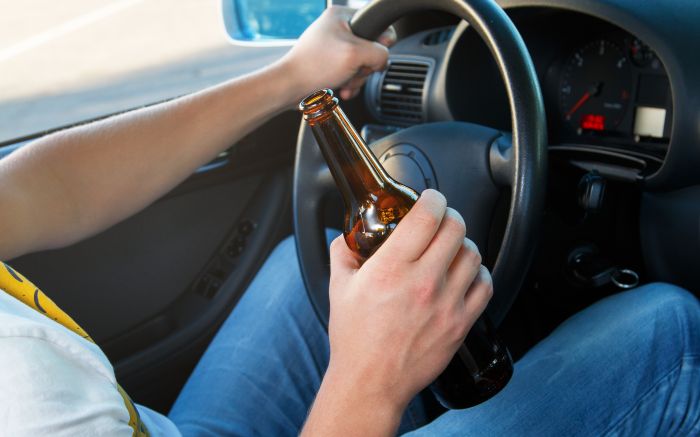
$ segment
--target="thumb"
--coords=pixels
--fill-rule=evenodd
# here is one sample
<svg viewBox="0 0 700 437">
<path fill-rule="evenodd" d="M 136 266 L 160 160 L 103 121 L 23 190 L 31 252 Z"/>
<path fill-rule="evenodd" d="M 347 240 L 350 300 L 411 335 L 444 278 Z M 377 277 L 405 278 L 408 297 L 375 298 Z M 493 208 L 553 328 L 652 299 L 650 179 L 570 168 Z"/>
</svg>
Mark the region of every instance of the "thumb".
<svg viewBox="0 0 700 437">
<path fill-rule="evenodd" d="M 331 242 L 330 249 L 331 282 L 335 279 L 344 278 L 354 273 L 360 268 L 360 258 L 355 253 L 350 250 L 345 241 L 343 235 L 340 235 Z"/>
<path fill-rule="evenodd" d="M 391 26 L 385 30 L 380 36 L 377 41 L 381 44 L 387 47 L 391 47 L 397 40 L 397 34 L 395 28 Z"/>
</svg>

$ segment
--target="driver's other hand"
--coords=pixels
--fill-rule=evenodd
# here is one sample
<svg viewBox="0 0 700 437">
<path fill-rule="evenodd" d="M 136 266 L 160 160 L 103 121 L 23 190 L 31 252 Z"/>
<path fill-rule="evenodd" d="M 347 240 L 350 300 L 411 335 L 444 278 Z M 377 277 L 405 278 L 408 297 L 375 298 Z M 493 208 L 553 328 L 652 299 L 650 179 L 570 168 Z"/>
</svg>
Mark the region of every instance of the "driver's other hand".
<svg viewBox="0 0 700 437">
<path fill-rule="evenodd" d="M 465 237 L 465 222 L 458 212 L 446 206 L 446 197 L 434 190 L 426 190 L 383 245 L 362 265 L 341 236 L 333 241 L 331 248 L 330 313 L 329 330 L 331 357 L 328 371 L 369 390 L 374 390 L 373 395 L 404 409 L 412 397 L 430 383 L 443 371 L 476 320 L 485 308 L 493 292 L 490 273 L 481 264 L 481 256 L 475 244 Z"/>
<path fill-rule="evenodd" d="M 373 42 L 355 36 L 350 29 L 348 22 L 354 13 L 354 9 L 338 6 L 332 6 L 325 11 L 301 36 L 294 46 L 281 61 L 286 64 L 291 74 L 295 75 L 295 82 L 299 83 L 300 99 L 314 91 L 323 88 L 340 89 L 340 97 L 347 100 L 357 95 L 370 73 L 385 69 L 388 61 L 388 47 L 395 42 L 396 35 L 392 27 L 379 38 L 379 42 Z"/>
</svg>

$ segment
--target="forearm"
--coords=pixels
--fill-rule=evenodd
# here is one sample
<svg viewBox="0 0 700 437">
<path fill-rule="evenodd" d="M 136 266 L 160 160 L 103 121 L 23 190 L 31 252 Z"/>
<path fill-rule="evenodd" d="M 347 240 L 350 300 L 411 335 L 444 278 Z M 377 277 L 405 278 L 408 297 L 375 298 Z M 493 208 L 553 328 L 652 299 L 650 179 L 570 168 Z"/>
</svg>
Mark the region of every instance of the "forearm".
<svg viewBox="0 0 700 437">
<path fill-rule="evenodd" d="M 330 367 L 324 378 L 305 425 L 301 434 L 304 437 L 336 435 L 351 436 L 394 436 L 399 426 L 404 407 L 396 404 L 388 397 L 384 396 L 367 381 L 362 380 L 358 381 L 351 380 Z"/>
<path fill-rule="evenodd" d="M 332 6 L 309 27 L 282 60 L 264 70 L 185 97 L 44 137 L 0 161 L 0 205 L 3 209 L 0 219 L 0 259 L 7 259 L 31 251 L 64 246 L 96 233 L 129 216 L 152 202 L 276 112 L 291 107 L 307 94 L 321 87 L 343 87 L 341 94 L 350 97 L 358 92 L 369 72 L 384 69 L 389 54 L 384 46 L 355 37 L 348 26 L 350 10 Z"/>
<path fill-rule="evenodd" d="M 0 220 L 0 231 L 12 232 L 0 245 L 0 259 L 12 257 L 26 252 L 66 245 L 98 232 L 142 209 L 272 115 L 283 109 L 291 108 L 307 91 L 294 81 L 286 65 L 278 63 L 266 69 L 195 94 L 47 136 L 24 148 L 0 162 L 0 198 L 17 207 L 13 215 L 20 224 Z"/>
</svg>

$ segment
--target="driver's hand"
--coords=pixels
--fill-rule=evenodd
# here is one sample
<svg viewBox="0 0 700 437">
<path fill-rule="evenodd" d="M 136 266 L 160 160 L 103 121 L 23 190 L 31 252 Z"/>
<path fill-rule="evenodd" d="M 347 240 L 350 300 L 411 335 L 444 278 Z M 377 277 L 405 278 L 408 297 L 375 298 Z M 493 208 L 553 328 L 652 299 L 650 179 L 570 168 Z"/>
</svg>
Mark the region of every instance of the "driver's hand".
<svg viewBox="0 0 700 437">
<path fill-rule="evenodd" d="M 392 27 L 379 38 L 379 42 L 372 42 L 355 36 L 350 29 L 348 22 L 355 10 L 345 7 L 333 6 L 328 9 L 305 31 L 291 50 L 282 59 L 291 74 L 295 76 L 295 83 L 299 83 L 300 99 L 314 91 L 323 88 L 341 89 L 340 98 L 349 99 L 358 93 L 370 73 L 383 70 L 387 66 L 388 56 L 388 47 L 397 39 Z"/>
<path fill-rule="evenodd" d="M 371 390 L 372 395 L 403 409 L 416 394 L 435 379 L 445 368 L 469 330 L 486 306 L 493 291 L 490 273 L 481 264 L 481 257 L 475 244 L 465 237 L 465 223 L 457 211 L 446 207 L 446 197 L 434 190 L 426 190 L 378 251 L 361 266 L 356 256 L 347 246 L 342 236 L 333 241 L 331 249 L 330 315 L 329 328 L 331 354 L 328 373 L 340 376 L 352 387 L 362 390 Z"/>
</svg>

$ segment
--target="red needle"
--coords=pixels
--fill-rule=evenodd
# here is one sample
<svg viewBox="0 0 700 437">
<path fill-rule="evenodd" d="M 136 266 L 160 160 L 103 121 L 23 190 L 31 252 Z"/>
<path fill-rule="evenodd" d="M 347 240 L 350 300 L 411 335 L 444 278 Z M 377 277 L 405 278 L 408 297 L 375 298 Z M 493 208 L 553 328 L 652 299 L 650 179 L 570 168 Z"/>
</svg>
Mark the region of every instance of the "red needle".
<svg viewBox="0 0 700 437">
<path fill-rule="evenodd" d="M 573 114 L 591 97 L 591 93 L 587 91 L 575 104 L 567 113 L 566 116 L 567 120 L 570 119 Z"/>
</svg>

